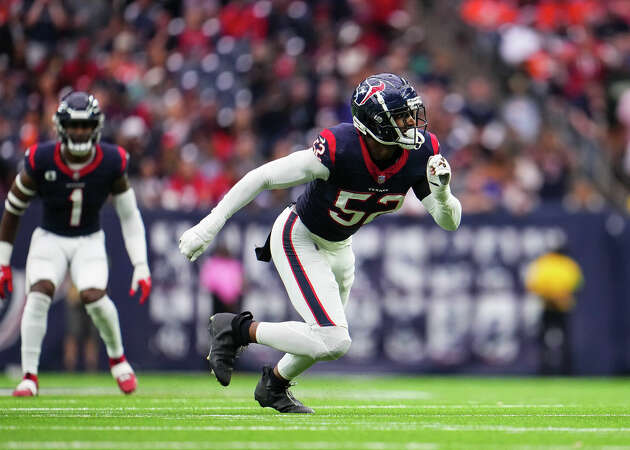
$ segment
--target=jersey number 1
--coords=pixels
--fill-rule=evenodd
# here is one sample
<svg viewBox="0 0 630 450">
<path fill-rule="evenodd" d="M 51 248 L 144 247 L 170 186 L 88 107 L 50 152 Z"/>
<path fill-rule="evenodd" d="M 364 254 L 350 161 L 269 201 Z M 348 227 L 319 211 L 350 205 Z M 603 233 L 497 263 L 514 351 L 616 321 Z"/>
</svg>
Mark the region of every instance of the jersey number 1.
<svg viewBox="0 0 630 450">
<path fill-rule="evenodd" d="M 81 217 L 83 198 L 83 188 L 75 188 L 71 193 L 68 199 L 72 202 L 72 206 L 69 225 L 74 227 L 79 226 Z"/>
</svg>

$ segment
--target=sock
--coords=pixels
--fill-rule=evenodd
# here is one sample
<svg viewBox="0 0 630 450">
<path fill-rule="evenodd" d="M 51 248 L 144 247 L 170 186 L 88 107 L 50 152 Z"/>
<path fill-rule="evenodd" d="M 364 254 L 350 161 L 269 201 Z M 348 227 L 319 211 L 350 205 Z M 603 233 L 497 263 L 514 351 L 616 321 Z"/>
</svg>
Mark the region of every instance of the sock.
<svg viewBox="0 0 630 450">
<path fill-rule="evenodd" d="M 272 369 L 270 373 L 270 380 L 273 385 L 280 387 L 288 387 L 290 384 L 290 380 L 283 379 L 276 376 L 274 370 Z"/>
<path fill-rule="evenodd" d="M 47 316 L 51 301 L 51 297 L 39 292 L 30 292 L 27 296 L 26 304 L 24 310 L 21 322 L 21 349 L 22 367 L 23 373 L 37 374 L 43 339 L 45 335 L 47 327 Z"/>
<path fill-rule="evenodd" d="M 85 305 L 86 310 L 98 330 L 101 337 L 105 344 L 107 353 L 110 358 L 120 358 L 124 353 L 118 315 L 117 310 L 112 300 L 106 295 L 94 302 Z"/>
<path fill-rule="evenodd" d="M 38 387 L 38 376 L 29 372 L 28 372 L 24 375 L 23 379 L 27 379 L 32 380 Z"/>
<path fill-rule="evenodd" d="M 312 330 L 311 326 L 303 322 L 290 321 L 281 323 L 259 322 L 256 333 L 256 339 L 259 344 L 263 344 L 286 353 L 310 357 L 310 356 L 325 353 L 327 350 L 321 338 Z"/>
<path fill-rule="evenodd" d="M 126 358 L 123 354 L 121 357 L 115 358 L 109 358 L 109 366 L 110 368 L 122 362 L 126 362 Z"/>
<path fill-rule="evenodd" d="M 246 346 L 251 342 L 249 334 L 249 329 L 253 321 L 253 317 L 252 312 L 246 311 L 239 314 L 233 318 L 231 323 L 232 329 L 236 342 L 240 346 Z"/>
<path fill-rule="evenodd" d="M 278 371 L 284 379 L 291 380 L 298 376 L 313 365 L 316 361 L 310 357 L 304 356 L 299 356 L 287 353 L 281 359 L 278 363 Z"/>
</svg>

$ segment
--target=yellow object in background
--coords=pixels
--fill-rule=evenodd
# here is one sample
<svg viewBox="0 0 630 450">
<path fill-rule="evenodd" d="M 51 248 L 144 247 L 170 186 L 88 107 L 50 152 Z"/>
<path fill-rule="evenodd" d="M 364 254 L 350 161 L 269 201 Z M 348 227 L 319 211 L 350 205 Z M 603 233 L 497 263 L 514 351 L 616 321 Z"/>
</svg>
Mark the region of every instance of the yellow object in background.
<svg viewBox="0 0 630 450">
<path fill-rule="evenodd" d="M 538 295 L 544 299 L 555 303 L 566 300 L 572 297 L 574 292 L 583 285 L 583 276 L 580 268 L 576 262 L 568 256 L 557 253 L 548 253 L 533 261 L 528 268 L 526 273 L 525 284 L 528 290 Z M 570 305 L 566 305 L 567 309 L 572 306 L 572 301 Z"/>
</svg>

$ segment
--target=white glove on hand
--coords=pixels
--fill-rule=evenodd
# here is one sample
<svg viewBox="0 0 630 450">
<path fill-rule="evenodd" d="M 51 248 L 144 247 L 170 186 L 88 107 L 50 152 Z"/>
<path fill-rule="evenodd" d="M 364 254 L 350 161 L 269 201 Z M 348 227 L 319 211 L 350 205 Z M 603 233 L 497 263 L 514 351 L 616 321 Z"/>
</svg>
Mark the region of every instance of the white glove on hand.
<svg viewBox="0 0 630 450">
<path fill-rule="evenodd" d="M 130 292 L 129 291 L 130 296 L 134 296 L 140 286 L 141 293 L 139 301 L 140 304 L 143 304 L 149 296 L 152 286 L 151 276 L 149 268 L 147 263 L 137 263 L 134 267 Z"/>
<path fill-rule="evenodd" d="M 199 230 L 199 224 L 198 224 L 185 231 L 179 239 L 179 246 L 180 252 L 192 262 L 194 262 L 208 247 L 212 240 L 205 240 Z"/>
<path fill-rule="evenodd" d="M 427 178 L 432 193 L 437 187 L 437 190 L 443 190 L 443 188 L 449 185 L 451 176 L 451 169 L 447 160 L 442 155 L 438 154 L 430 157 L 427 163 Z"/>
</svg>

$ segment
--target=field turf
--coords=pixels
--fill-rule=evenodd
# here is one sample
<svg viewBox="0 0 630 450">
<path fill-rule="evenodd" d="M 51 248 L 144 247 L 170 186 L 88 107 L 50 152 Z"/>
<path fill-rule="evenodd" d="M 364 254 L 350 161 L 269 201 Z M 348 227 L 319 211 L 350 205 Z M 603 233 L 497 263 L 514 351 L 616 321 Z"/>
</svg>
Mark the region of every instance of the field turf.
<svg viewBox="0 0 630 450">
<path fill-rule="evenodd" d="M 17 381 L 0 376 L 0 448 L 25 449 L 306 449 L 391 450 L 460 449 L 630 449 L 630 383 L 628 379 L 582 379 L 420 377 L 304 376 L 293 389 L 295 395 L 317 411 L 315 415 L 281 415 L 272 410 L 260 408 L 252 398 L 257 375 L 237 375 L 229 388 L 222 388 L 214 378 L 205 374 L 139 374 L 139 390 L 132 396 L 121 395 L 109 375 L 44 374 L 40 376 L 41 392 L 38 398 L 11 398 L 10 394 Z"/>
</svg>

